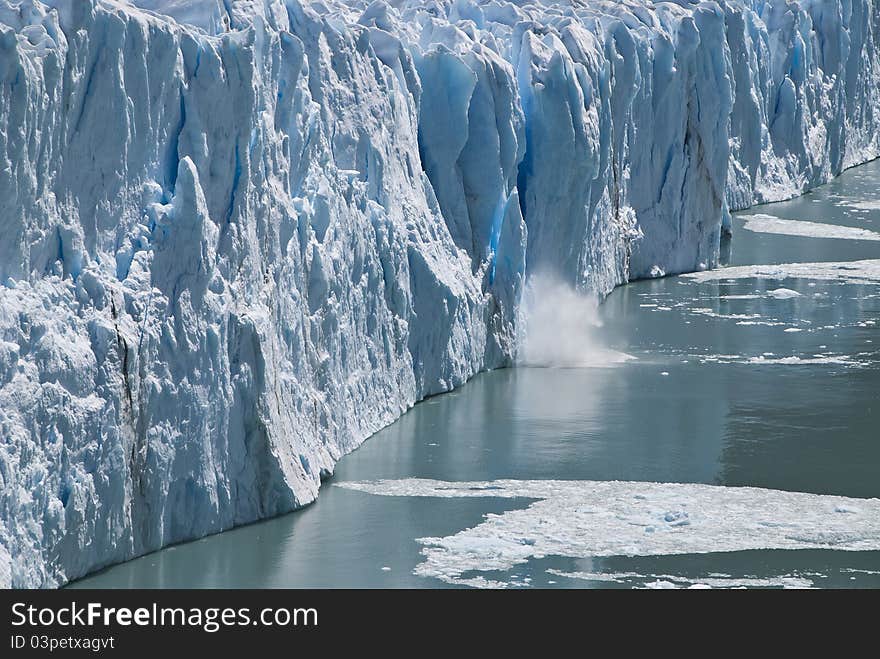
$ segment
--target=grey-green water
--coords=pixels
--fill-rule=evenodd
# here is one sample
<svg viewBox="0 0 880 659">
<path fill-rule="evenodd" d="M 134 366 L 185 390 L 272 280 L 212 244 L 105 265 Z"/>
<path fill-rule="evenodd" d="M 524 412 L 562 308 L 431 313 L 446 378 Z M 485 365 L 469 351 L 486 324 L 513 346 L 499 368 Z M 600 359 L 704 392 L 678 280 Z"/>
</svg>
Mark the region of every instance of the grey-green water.
<svg viewBox="0 0 880 659">
<path fill-rule="evenodd" d="M 445 587 L 443 579 L 413 573 L 424 560 L 418 538 L 449 536 L 482 523 L 486 515 L 526 508 L 530 500 L 488 498 L 385 497 L 338 487 L 345 482 L 418 477 L 450 481 L 490 481 L 498 479 L 620 480 L 715 484 L 866 498 L 880 496 L 880 283 L 853 284 L 801 278 L 778 281 L 749 278 L 708 283 L 675 277 L 630 284 L 615 291 L 599 309 L 604 323 L 597 337 L 606 345 L 636 358 L 604 369 L 514 369 L 483 374 L 455 392 L 427 400 L 340 461 L 335 476 L 325 484 L 316 503 L 296 513 L 168 549 L 115 567 L 72 584 L 82 587 Z M 487 576 L 515 586 L 630 587 L 662 582 L 686 585 L 716 577 L 733 585 L 812 585 L 820 587 L 880 587 L 880 552 L 776 549 L 629 557 L 575 558 L 547 555 Z M 755 233 L 743 229 L 744 218 L 755 213 L 880 231 L 880 202 L 880 174 L 880 162 L 849 171 L 830 184 L 796 200 L 753 209 L 734 218 L 731 265 L 880 259 L 880 242 Z M 558 572 L 616 575 L 615 582 L 565 577 Z M 801 295 L 782 300 L 765 293 L 783 286 Z"/>
</svg>

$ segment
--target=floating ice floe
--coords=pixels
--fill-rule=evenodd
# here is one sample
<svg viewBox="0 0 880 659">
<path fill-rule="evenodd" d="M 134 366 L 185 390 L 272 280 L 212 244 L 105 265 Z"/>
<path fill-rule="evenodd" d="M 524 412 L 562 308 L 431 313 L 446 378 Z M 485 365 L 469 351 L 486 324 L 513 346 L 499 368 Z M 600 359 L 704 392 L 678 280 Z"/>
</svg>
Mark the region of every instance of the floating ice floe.
<svg viewBox="0 0 880 659">
<path fill-rule="evenodd" d="M 770 279 L 774 280 L 795 279 L 806 279 L 856 284 L 880 284 L 880 258 L 854 261 L 835 262 L 797 263 L 769 265 L 755 265 L 737 266 L 687 274 L 682 277 L 701 283 L 721 281 L 733 281 L 745 279 Z"/>
<path fill-rule="evenodd" d="M 861 210 L 880 210 L 880 200 L 864 200 L 866 201 L 854 202 L 845 202 L 844 205 L 853 208 Z"/>
<path fill-rule="evenodd" d="M 769 290 L 762 293 L 740 294 L 720 295 L 718 299 L 725 300 L 752 300 L 768 298 L 781 299 L 789 299 L 802 296 L 802 294 L 794 290 L 786 288 L 776 288 L 778 289 Z"/>
<path fill-rule="evenodd" d="M 744 229 L 752 232 L 816 238 L 842 239 L 876 241 L 880 240 L 880 233 L 864 229 L 807 221 L 785 219 L 765 214 L 753 214 L 745 217 Z"/>
<path fill-rule="evenodd" d="M 880 551 L 880 499 L 862 499 L 755 488 L 688 484 L 613 481 L 515 480 L 455 482 L 421 479 L 405 479 L 340 483 L 336 486 L 381 496 L 453 498 L 482 497 L 536 499 L 525 508 L 489 515 L 478 525 L 449 536 L 421 538 L 423 562 L 416 567 L 415 574 L 454 584 L 482 587 L 502 587 L 510 585 L 503 573 L 532 559 L 547 556 L 582 558 L 612 556 L 650 556 L 772 549 L 832 549 L 842 551 Z"/>
<path fill-rule="evenodd" d="M 736 323 L 736 325 L 741 326 L 760 326 L 773 327 L 782 326 L 786 323 L 779 321 L 767 321 L 745 320 L 741 320 Z"/>
<path fill-rule="evenodd" d="M 811 365 L 834 365 L 850 367 L 865 366 L 870 362 L 860 360 L 848 355 L 832 355 L 820 354 L 804 357 L 795 355 L 782 357 L 776 357 L 771 354 L 755 356 L 731 355 L 706 355 L 697 357 L 701 363 L 738 364 L 767 366 L 772 365 L 806 366 Z"/>
<path fill-rule="evenodd" d="M 779 288 L 777 289 L 771 290 L 766 293 L 767 297 L 771 297 L 777 299 L 788 299 L 801 296 L 801 293 L 790 289 L 784 288 Z"/>
<path fill-rule="evenodd" d="M 760 314 L 729 314 L 719 313 L 709 308 L 704 308 L 700 307 L 689 309 L 692 314 L 721 319 L 738 320 L 755 320 L 761 318 Z"/>
<path fill-rule="evenodd" d="M 805 589 L 814 587 L 814 581 L 801 575 L 777 575 L 766 577 L 745 576 L 741 577 L 708 575 L 704 577 L 691 577 L 679 575 L 667 575 L 641 574 L 633 572 L 567 572 L 549 568 L 548 573 L 559 577 L 596 582 L 631 584 L 637 587 L 652 589 L 711 588 L 766 588 Z"/>
<path fill-rule="evenodd" d="M 820 356 L 809 357 L 792 356 L 777 358 L 767 358 L 763 356 L 753 357 L 746 359 L 744 363 L 759 365 L 831 365 L 854 366 L 862 365 L 862 363 L 847 356 Z"/>
</svg>

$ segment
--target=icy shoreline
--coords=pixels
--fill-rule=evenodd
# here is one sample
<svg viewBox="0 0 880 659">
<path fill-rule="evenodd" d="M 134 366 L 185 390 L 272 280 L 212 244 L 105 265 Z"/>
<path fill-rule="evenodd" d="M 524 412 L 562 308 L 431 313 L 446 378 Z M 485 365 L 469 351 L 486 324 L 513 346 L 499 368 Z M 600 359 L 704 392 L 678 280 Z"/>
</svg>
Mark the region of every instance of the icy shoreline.
<svg viewBox="0 0 880 659">
<path fill-rule="evenodd" d="M 425 396 L 456 387 L 481 370 L 509 365 L 516 352 L 517 306 L 527 270 L 550 269 L 569 284 L 601 295 L 633 278 L 709 269 L 717 265 L 720 236 L 732 209 L 796 195 L 880 153 L 880 57 L 875 42 L 880 10 L 873 2 L 618 2 L 525 4 L 498 2 L 356 2 L 113 0 L 0 2 L 0 537 L 0 586 L 53 586 L 158 548 L 289 511 L 310 502 L 337 460 Z"/>
</svg>

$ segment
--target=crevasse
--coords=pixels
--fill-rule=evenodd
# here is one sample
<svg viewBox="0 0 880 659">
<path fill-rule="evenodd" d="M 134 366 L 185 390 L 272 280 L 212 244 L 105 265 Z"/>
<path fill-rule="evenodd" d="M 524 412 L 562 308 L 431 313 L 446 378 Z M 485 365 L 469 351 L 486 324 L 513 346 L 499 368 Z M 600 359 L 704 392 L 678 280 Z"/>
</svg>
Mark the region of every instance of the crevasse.
<svg viewBox="0 0 880 659">
<path fill-rule="evenodd" d="M 296 0 L 0 0 L 0 586 L 53 586 L 160 547 L 294 509 L 311 501 L 336 460 L 426 395 L 451 389 L 481 370 L 509 365 L 514 358 L 518 302 L 527 272 L 549 271 L 578 288 L 604 294 L 628 279 L 714 268 L 731 210 L 792 196 L 880 153 L 880 54 L 875 43 L 880 11 L 873 0 L 584 1 L 424 0 L 300 2 Z"/>
</svg>

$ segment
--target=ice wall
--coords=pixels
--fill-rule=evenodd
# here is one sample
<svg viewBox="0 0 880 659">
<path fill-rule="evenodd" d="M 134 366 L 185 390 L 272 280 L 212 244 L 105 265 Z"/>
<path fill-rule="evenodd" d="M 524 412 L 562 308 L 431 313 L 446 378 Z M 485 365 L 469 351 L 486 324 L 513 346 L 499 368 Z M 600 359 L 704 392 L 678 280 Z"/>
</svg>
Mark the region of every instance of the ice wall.
<svg viewBox="0 0 880 659">
<path fill-rule="evenodd" d="M 754 203 L 784 200 L 825 182 L 845 169 L 879 156 L 877 131 L 880 96 L 877 35 L 880 19 L 876 2 L 805 0 L 794 2 L 779 0 L 751 0 L 748 12 L 731 3 L 726 6 L 727 46 L 731 57 L 735 96 L 730 122 L 731 155 L 727 189 L 728 206 L 741 209 Z"/>
<path fill-rule="evenodd" d="M 516 2 L 461 0 L 366 2 L 274 0 L 0 0 L 0 585 L 49 587 L 162 546 L 297 508 L 312 500 L 337 459 L 426 395 L 454 388 L 482 369 L 509 365 L 515 354 L 517 308 L 526 272 L 545 271 L 573 286 L 603 294 L 627 279 L 714 267 L 728 209 L 793 195 L 879 153 L 877 8 L 872 0 L 733 2 Z"/>
</svg>

